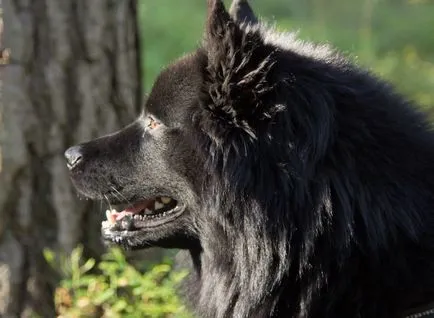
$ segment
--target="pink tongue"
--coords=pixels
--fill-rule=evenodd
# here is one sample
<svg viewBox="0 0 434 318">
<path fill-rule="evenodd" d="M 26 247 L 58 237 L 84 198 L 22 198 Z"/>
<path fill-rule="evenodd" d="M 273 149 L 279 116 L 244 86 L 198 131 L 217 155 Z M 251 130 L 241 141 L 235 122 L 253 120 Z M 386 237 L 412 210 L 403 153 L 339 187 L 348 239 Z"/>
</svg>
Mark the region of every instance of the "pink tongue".
<svg viewBox="0 0 434 318">
<path fill-rule="evenodd" d="M 111 216 L 114 217 L 116 221 L 120 220 L 126 216 L 127 215 L 136 214 L 143 210 L 149 206 L 149 204 L 153 202 L 153 200 L 145 200 L 137 203 L 124 209 L 124 210 L 118 213 L 115 213 Z"/>
<path fill-rule="evenodd" d="M 112 219 L 113 217 L 115 221 L 121 220 L 123 218 L 127 215 L 129 215 L 133 214 L 125 211 L 121 211 L 123 212 L 115 213 L 112 214 Z"/>
<path fill-rule="evenodd" d="M 153 200 L 145 200 L 137 203 L 132 206 L 127 207 L 124 211 L 120 212 L 127 212 L 135 214 L 138 213 L 143 210 L 149 206 L 149 204 L 153 202 Z"/>
</svg>

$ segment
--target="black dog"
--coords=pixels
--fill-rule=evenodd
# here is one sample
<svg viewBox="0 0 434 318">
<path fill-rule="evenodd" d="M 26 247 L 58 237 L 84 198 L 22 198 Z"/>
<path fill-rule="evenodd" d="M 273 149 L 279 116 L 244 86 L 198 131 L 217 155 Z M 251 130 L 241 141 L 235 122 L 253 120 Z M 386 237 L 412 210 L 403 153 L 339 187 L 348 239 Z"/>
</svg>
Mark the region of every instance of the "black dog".
<svg viewBox="0 0 434 318">
<path fill-rule="evenodd" d="M 66 154 L 73 182 L 79 191 L 87 197 L 108 200 L 111 204 L 130 203 L 122 212 L 109 211 L 101 229 L 105 239 L 133 249 L 158 246 L 188 250 L 192 261 L 191 276 L 188 281 L 190 301 L 199 317 L 403 317 L 408 313 L 430 312 L 429 302 L 434 301 L 434 136 L 423 116 L 384 83 L 354 65 L 330 48 L 300 41 L 290 34 L 280 34 L 258 22 L 246 1 L 235 1 L 229 14 L 220 0 L 209 0 L 204 44 L 193 53 L 182 58 L 162 72 L 155 84 L 141 116 L 132 124 L 119 132 L 69 149 Z"/>
</svg>

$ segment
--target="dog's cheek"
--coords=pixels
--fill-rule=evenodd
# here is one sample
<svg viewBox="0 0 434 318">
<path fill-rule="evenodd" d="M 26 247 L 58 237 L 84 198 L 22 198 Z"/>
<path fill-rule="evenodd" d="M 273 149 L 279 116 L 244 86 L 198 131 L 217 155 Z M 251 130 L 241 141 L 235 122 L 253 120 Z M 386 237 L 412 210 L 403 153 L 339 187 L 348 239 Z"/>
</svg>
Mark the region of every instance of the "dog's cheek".
<svg viewBox="0 0 434 318">
<path fill-rule="evenodd" d="M 193 146 L 181 133 L 167 136 L 165 142 L 165 146 L 162 153 L 162 157 L 165 162 L 165 166 L 170 167 L 169 169 L 185 182 L 194 186 L 200 184 L 199 180 L 203 175 L 204 164 L 202 159 L 200 161 L 199 152 Z"/>
</svg>

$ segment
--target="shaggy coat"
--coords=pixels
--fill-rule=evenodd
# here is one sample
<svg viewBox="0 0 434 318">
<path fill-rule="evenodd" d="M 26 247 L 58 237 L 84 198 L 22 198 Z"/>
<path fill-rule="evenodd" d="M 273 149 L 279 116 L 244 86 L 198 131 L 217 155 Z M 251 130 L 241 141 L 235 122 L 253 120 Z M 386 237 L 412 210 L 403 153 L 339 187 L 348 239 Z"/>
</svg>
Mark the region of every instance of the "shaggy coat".
<svg viewBox="0 0 434 318">
<path fill-rule="evenodd" d="M 66 153 L 73 183 L 83 195 L 96 199 L 106 198 L 113 205 L 124 199 L 131 206 L 121 212 L 108 213 L 102 230 L 104 239 L 132 249 L 156 246 L 183 249 L 192 269 L 183 290 L 198 317 L 211 318 L 278 317 L 307 318 L 382 318 L 403 317 L 434 301 L 434 135 L 423 114 L 386 84 L 325 45 L 315 45 L 298 40 L 295 35 L 279 33 L 259 21 L 245 0 L 234 1 L 228 13 L 221 0 L 209 0 L 204 42 L 200 48 L 166 68 L 157 79 L 142 114 L 136 121 L 119 132 L 70 148 Z"/>
<path fill-rule="evenodd" d="M 202 317 L 401 317 L 405 311 L 434 299 L 434 137 L 423 115 L 388 86 L 326 46 L 301 42 L 292 34 L 279 34 L 256 21 L 245 2 L 240 5 L 248 12 L 233 19 L 226 12 L 221 1 L 210 1 L 205 46 L 199 51 L 206 63 L 205 84 L 202 91 L 201 108 L 194 118 L 194 135 L 198 131 L 206 132 L 201 146 L 210 178 L 205 183 L 203 197 L 207 216 L 199 226 L 202 248 L 201 254 L 193 255 L 197 278 L 193 283 L 193 303 Z"/>
</svg>

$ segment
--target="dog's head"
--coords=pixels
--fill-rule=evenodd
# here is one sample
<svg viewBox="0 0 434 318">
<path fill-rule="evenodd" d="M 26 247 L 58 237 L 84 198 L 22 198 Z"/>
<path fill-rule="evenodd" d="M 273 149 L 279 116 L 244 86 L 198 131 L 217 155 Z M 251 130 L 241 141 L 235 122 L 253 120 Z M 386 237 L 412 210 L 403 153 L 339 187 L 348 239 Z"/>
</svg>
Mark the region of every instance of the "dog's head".
<svg viewBox="0 0 434 318">
<path fill-rule="evenodd" d="M 88 198 L 104 200 L 109 203 L 110 209 L 106 211 L 107 218 L 102 225 L 103 238 L 130 248 L 141 248 L 154 245 L 182 248 L 190 245 L 195 241 L 194 218 L 193 212 L 198 210 L 198 195 L 204 175 L 203 164 L 186 132 L 191 121 L 187 110 L 194 106 L 197 101 L 201 79 L 200 69 L 197 63 L 198 56 L 194 54 L 184 58 L 169 67 L 160 74 L 141 114 L 133 123 L 115 133 L 69 148 L 65 154 L 73 183 L 80 193 Z"/>
<path fill-rule="evenodd" d="M 273 100 L 276 88 L 275 55 L 278 50 L 265 42 L 256 18 L 246 1 L 234 1 L 228 13 L 220 0 L 209 0 L 204 43 L 202 47 L 166 68 L 157 79 L 141 114 L 136 121 L 118 132 L 69 148 L 65 154 L 73 183 L 81 194 L 92 199 L 106 200 L 120 211 L 109 210 L 102 226 L 104 238 L 131 248 L 140 248 L 153 245 L 168 247 L 185 248 L 199 243 L 198 225 L 208 197 L 202 195 L 211 179 L 221 174 L 228 161 L 232 161 L 230 175 L 244 175 L 235 181 L 240 187 L 251 186 L 250 171 L 257 162 L 258 156 L 249 150 L 258 148 L 255 143 L 269 137 L 269 131 L 261 135 L 260 131 L 280 109 L 279 103 Z"/>
</svg>

